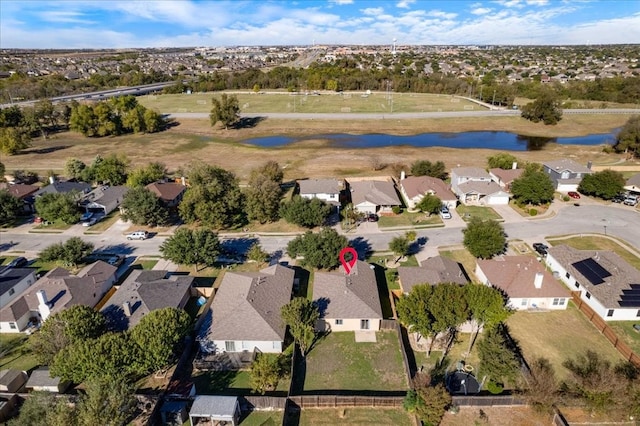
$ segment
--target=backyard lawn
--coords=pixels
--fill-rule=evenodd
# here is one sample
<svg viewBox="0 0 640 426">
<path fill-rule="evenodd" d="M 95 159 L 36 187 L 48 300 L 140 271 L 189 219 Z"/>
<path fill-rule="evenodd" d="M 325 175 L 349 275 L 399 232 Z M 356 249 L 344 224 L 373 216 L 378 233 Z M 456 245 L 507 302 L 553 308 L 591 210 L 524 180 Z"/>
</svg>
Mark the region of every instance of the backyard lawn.
<svg viewBox="0 0 640 426">
<path fill-rule="evenodd" d="M 325 408 L 321 409 L 304 409 L 301 411 L 299 424 L 302 426 L 311 425 L 379 425 L 409 426 L 414 424 L 408 414 L 401 408 L 393 409 L 371 408 L 350 408 L 332 409 Z"/>
<path fill-rule="evenodd" d="M 196 373 L 191 377 L 196 387 L 197 394 L 212 395 L 243 395 L 252 394 L 250 382 L 250 373 L 247 369 L 240 371 L 212 371 Z M 287 376 L 279 381 L 276 391 L 285 395 L 289 388 L 290 379 Z"/>
<path fill-rule="evenodd" d="M 583 250 L 597 250 L 601 251 L 606 250 L 613 251 L 637 269 L 640 269 L 640 259 L 622 247 L 615 241 L 608 238 L 593 236 L 583 236 L 567 238 L 557 237 L 548 237 L 547 240 L 553 246 L 564 244 L 568 245 L 576 249 Z"/>
<path fill-rule="evenodd" d="M 569 371 L 561 364 L 568 358 L 572 358 L 589 350 L 597 352 L 604 358 L 610 360 L 614 365 L 623 359 L 609 342 L 587 319 L 575 306 L 571 301 L 566 310 L 539 312 L 515 312 L 507 321 L 512 337 L 517 340 L 527 361 L 531 363 L 535 358 L 542 357 L 547 358 L 555 368 L 557 378 L 561 380 L 567 378 Z"/>
<path fill-rule="evenodd" d="M 283 411 L 253 411 L 241 420 L 241 426 L 276 426 L 282 424 L 283 415 Z"/>
<path fill-rule="evenodd" d="M 420 228 L 421 227 L 429 227 L 442 226 L 442 219 L 437 215 L 433 215 L 429 216 L 424 213 L 410 213 L 406 211 L 398 215 L 388 216 L 383 215 L 379 217 L 378 225 L 380 228 L 399 227 L 403 226 Z"/>
<path fill-rule="evenodd" d="M 607 323 L 615 332 L 617 336 L 630 346 L 635 353 L 640 356 L 640 332 L 635 330 L 633 327 L 634 324 L 640 324 L 640 319 L 637 321 L 612 321 Z"/>
<path fill-rule="evenodd" d="M 407 386 L 398 339 L 395 331 L 376 331 L 377 343 L 366 342 L 356 343 L 354 332 L 333 332 L 322 338 L 307 356 L 304 392 L 319 390 L 354 391 L 370 390 L 375 391 L 407 390 Z"/>
<path fill-rule="evenodd" d="M 496 211 L 489 207 L 474 206 L 470 206 L 462 204 L 455 208 L 462 219 L 468 222 L 473 217 L 478 217 L 483 220 L 493 219 L 494 220 L 502 220 L 502 217 L 495 212 Z"/>
<path fill-rule="evenodd" d="M 28 345 L 28 337 L 21 333 L 0 334 L 0 370 L 9 369 L 15 369 L 28 371 L 38 366 L 38 363 L 33 354 L 32 354 Z"/>
</svg>

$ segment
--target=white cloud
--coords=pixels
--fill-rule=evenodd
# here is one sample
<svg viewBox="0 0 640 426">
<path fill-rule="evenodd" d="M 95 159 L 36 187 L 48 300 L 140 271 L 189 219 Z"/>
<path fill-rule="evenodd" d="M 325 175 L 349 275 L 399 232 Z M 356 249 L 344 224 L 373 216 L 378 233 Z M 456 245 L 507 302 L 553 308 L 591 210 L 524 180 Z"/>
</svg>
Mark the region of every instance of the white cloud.
<svg viewBox="0 0 640 426">
<path fill-rule="evenodd" d="M 333 3 L 339 5 L 345 5 L 352 4 L 353 2 L 353 0 L 329 0 L 330 3 Z"/>
<path fill-rule="evenodd" d="M 484 15 L 489 13 L 493 10 L 489 8 L 479 7 L 478 7 L 476 8 L 471 10 L 470 13 L 476 15 Z"/>
<path fill-rule="evenodd" d="M 366 8 L 361 10 L 361 12 L 365 15 L 375 16 L 380 15 L 384 13 L 384 9 L 382 7 L 379 7 L 375 8 Z"/>
<path fill-rule="evenodd" d="M 527 5 L 540 6 L 544 6 L 548 4 L 549 2 L 549 0 L 525 0 L 527 4 Z"/>
<path fill-rule="evenodd" d="M 396 5 L 396 7 L 401 8 L 405 8 L 407 9 L 411 7 L 411 4 L 415 3 L 415 0 L 400 0 Z"/>
<path fill-rule="evenodd" d="M 79 12 L 69 11 L 45 11 L 37 14 L 43 21 L 59 23 L 72 23 L 91 24 L 95 23 L 95 21 L 83 19 L 84 14 Z"/>
<path fill-rule="evenodd" d="M 521 3 L 521 0 L 495 0 L 495 3 L 497 3 L 505 7 L 510 8 L 521 8 L 525 6 Z"/>
<path fill-rule="evenodd" d="M 432 11 L 427 11 L 426 14 L 428 16 L 447 19 L 453 19 L 459 16 L 455 13 L 446 12 L 438 10 L 430 10 Z"/>
</svg>

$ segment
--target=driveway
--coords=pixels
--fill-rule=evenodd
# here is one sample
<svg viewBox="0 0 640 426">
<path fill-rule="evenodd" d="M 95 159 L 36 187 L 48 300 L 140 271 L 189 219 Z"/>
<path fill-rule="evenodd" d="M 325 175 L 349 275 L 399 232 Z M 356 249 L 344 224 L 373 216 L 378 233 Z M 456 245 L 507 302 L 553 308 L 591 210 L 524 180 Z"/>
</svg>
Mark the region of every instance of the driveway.
<svg viewBox="0 0 640 426">
<path fill-rule="evenodd" d="M 490 207 L 494 209 L 494 211 L 503 218 L 505 222 L 512 223 L 526 222 L 527 220 L 517 212 L 509 205 L 491 205 Z"/>
</svg>

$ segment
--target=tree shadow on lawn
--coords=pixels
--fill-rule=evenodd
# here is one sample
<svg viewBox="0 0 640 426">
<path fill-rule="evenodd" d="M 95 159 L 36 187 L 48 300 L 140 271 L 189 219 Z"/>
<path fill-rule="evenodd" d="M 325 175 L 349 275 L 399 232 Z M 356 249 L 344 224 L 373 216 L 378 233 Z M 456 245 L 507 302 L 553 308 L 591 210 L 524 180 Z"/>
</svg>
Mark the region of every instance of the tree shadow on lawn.
<svg viewBox="0 0 640 426">
<path fill-rule="evenodd" d="M 238 120 L 234 125 L 229 127 L 236 129 L 244 129 L 253 128 L 257 126 L 262 121 L 266 120 L 266 117 L 260 116 L 256 116 L 254 117 L 243 117 Z"/>
<path fill-rule="evenodd" d="M 241 372 L 229 370 L 227 371 L 211 371 L 203 372 L 200 374 L 192 376 L 192 379 L 196 387 L 198 394 L 227 394 L 231 395 L 238 394 L 242 394 L 242 389 L 237 389 L 231 388 L 235 378 Z"/>
<path fill-rule="evenodd" d="M 375 273 L 379 296 L 380 301 L 382 310 L 383 318 L 388 319 L 393 317 L 393 310 L 391 304 L 390 296 L 388 288 L 387 283 L 385 272 L 385 268 L 379 265 L 372 264 Z"/>
</svg>

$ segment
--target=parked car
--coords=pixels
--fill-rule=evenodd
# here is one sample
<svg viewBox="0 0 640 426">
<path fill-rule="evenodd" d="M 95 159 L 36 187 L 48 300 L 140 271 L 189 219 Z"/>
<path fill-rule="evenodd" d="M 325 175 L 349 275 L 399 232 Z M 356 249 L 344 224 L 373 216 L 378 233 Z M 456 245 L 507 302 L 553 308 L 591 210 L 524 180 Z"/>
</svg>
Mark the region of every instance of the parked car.
<svg viewBox="0 0 640 426">
<path fill-rule="evenodd" d="M 129 240 L 135 240 L 133 239 L 139 240 L 143 240 L 147 239 L 149 235 L 147 231 L 144 231 L 140 230 L 130 233 L 125 237 Z"/>
<path fill-rule="evenodd" d="M 96 217 L 92 217 L 87 220 L 83 222 L 82 221 L 82 226 L 83 226 L 87 227 L 92 226 L 96 223 L 97 223 L 98 219 Z"/>
<path fill-rule="evenodd" d="M 534 243 L 533 246 L 534 250 L 539 254 L 542 256 L 546 256 L 547 254 L 548 246 L 542 243 Z"/>
<path fill-rule="evenodd" d="M 568 196 L 574 199 L 579 199 L 581 198 L 579 193 L 574 191 L 569 191 L 568 194 Z"/>
<path fill-rule="evenodd" d="M 617 203 L 623 203 L 626 198 L 627 197 L 623 194 L 617 194 L 612 200 L 612 202 Z"/>
<path fill-rule="evenodd" d="M 81 216 L 80 221 L 83 222 L 90 220 L 94 215 L 94 213 L 90 212 L 86 212 L 88 213 L 85 213 Z"/>
<path fill-rule="evenodd" d="M 107 260 L 108 265 L 109 264 L 117 267 L 119 266 L 123 263 L 124 259 L 124 256 L 116 255 L 111 257 Z"/>
<path fill-rule="evenodd" d="M 442 218 L 443 219 L 451 219 L 451 214 L 449 210 L 446 206 L 442 206 L 440 210 L 440 215 Z"/>
<path fill-rule="evenodd" d="M 377 214 L 370 213 L 372 214 L 370 214 L 366 216 L 366 220 L 369 222 L 376 222 L 380 219 L 379 218 Z"/>
<path fill-rule="evenodd" d="M 638 196 L 634 195 L 628 195 L 623 202 L 626 205 L 630 206 L 634 206 L 638 204 Z"/>
<path fill-rule="evenodd" d="M 17 268 L 25 266 L 28 264 L 28 260 L 24 257 L 17 257 L 7 264 L 7 266 L 13 268 Z"/>
</svg>

